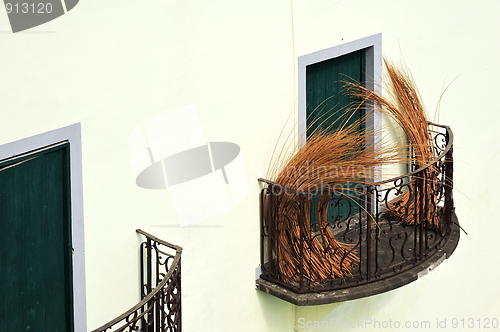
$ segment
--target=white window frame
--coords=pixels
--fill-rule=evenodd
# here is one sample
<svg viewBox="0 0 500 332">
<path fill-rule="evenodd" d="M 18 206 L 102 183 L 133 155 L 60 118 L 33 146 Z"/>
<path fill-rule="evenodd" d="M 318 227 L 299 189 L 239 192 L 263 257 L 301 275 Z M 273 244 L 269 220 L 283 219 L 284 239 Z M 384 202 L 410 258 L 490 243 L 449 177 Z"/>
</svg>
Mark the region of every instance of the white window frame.
<svg viewBox="0 0 500 332">
<path fill-rule="evenodd" d="M 82 167 L 81 128 L 80 122 L 72 125 L 37 135 L 1 145 L 0 146 L 0 162 L 55 144 L 66 141 L 70 143 L 70 169 L 71 191 L 71 215 L 73 258 L 73 290 L 74 312 L 74 332 L 87 332 L 86 297 L 85 270 L 85 264 L 83 202 Z"/>
<path fill-rule="evenodd" d="M 381 94 L 382 78 L 382 33 L 373 35 L 347 43 L 298 57 L 298 139 L 298 143 L 299 147 L 304 145 L 306 140 L 306 67 L 323 61 L 339 57 L 359 50 L 366 49 L 366 84 L 367 88 Z M 375 150 L 381 148 L 381 141 L 382 117 L 381 112 L 372 108 L 367 110 L 365 128 L 373 128 L 373 131 L 367 131 L 366 136 L 367 146 L 373 146 Z M 376 179 L 376 182 L 381 179 Z"/>
</svg>

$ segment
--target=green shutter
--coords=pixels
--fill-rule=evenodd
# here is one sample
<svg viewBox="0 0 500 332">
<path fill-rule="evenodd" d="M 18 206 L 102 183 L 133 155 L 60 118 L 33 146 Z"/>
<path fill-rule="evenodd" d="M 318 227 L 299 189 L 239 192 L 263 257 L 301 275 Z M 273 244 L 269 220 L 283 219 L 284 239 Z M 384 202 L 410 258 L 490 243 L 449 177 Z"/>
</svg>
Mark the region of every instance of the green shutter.
<svg viewBox="0 0 500 332">
<path fill-rule="evenodd" d="M 344 88 L 345 82 L 365 82 L 365 50 L 359 50 L 354 52 L 307 66 L 306 69 L 306 121 L 307 126 L 306 133 L 307 138 L 311 136 L 316 130 L 319 131 L 325 130 L 332 131 L 339 129 L 346 124 L 350 125 L 364 116 L 364 111 L 360 108 L 352 117 L 350 112 L 346 112 L 349 106 L 357 100 L 349 96 Z M 329 220 L 338 219 L 343 220 L 354 214 L 359 212 L 359 208 L 356 202 L 347 198 L 335 202 L 339 204 L 330 204 L 328 211 L 328 216 Z M 313 202 L 311 220 L 314 226 L 317 222 L 317 216 L 315 213 L 317 209 L 317 203 Z M 346 195 L 354 195 L 353 191 L 347 190 Z M 349 215 L 349 204 L 354 208 Z M 362 123 L 359 129 L 361 136 L 363 127 Z M 314 199 L 319 199 L 320 195 L 316 195 Z"/>
<path fill-rule="evenodd" d="M 311 65 L 306 67 L 306 107 L 307 125 L 307 138 L 318 128 L 334 130 L 339 128 L 344 123 L 351 124 L 363 116 L 363 111 L 360 109 L 354 116 L 349 119 L 349 115 L 344 109 L 357 100 L 348 96 L 343 87 L 345 81 L 354 82 L 364 82 L 365 70 L 365 50 L 361 50 Z"/>
<path fill-rule="evenodd" d="M 53 148 L 0 164 L 0 323 L 2 331 L 41 331 L 62 332 L 73 331 L 72 251 L 71 238 L 69 162 L 69 144 L 63 144 Z"/>
</svg>

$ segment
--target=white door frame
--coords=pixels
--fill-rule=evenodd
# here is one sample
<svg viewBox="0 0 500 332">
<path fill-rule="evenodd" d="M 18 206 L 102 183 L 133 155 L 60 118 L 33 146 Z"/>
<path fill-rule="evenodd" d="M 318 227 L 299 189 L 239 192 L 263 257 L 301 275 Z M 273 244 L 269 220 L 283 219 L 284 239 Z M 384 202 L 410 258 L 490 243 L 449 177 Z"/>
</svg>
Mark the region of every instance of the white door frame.
<svg viewBox="0 0 500 332">
<path fill-rule="evenodd" d="M 86 301 L 84 241 L 83 197 L 82 172 L 81 129 L 80 122 L 72 125 L 37 135 L 1 145 L 0 146 L 0 162 L 43 148 L 50 145 L 65 141 L 70 142 L 70 170 L 71 192 L 71 211 L 72 245 L 74 250 L 73 259 L 73 290 L 74 312 L 74 332 L 87 332 Z"/>
<path fill-rule="evenodd" d="M 305 143 L 306 137 L 306 67 L 310 65 L 334 58 L 342 56 L 359 50 L 366 49 L 366 87 L 378 93 L 381 93 L 382 74 L 382 33 L 374 35 L 309 54 L 298 57 L 298 143 L 299 147 Z M 367 110 L 365 128 L 373 128 L 373 132 L 367 130 L 366 137 L 367 146 L 372 146 L 376 149 L 381 147 L 381 122 L 382 117 L 380 112 L 373 109 Z M 373 135 L 374 131 L 378 135 Z"/>
</svg>

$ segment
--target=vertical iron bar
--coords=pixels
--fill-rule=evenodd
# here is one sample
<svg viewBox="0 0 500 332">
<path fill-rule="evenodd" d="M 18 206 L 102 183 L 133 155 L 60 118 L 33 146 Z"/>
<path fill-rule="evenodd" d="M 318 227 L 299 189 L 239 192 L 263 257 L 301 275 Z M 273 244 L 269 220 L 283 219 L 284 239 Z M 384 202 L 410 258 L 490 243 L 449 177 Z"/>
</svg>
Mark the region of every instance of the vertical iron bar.
<svg viewBox="0 0 500 332">
<path fill-rule="evenodd" d="M 426 191 L 426 169 L 424 169 L 421 173 L 422 178 L 419 207 L 420 213 L 420 223 L 419 228 L 420 226 L 419 239 L 419 254 L 420 258 L 418 259 L 422 260 L 423 258 L 423 239 L 424 227 L 424 223 L 426 219 L 425 211 Z"/>
<path fill-rule="evenodd" d="M 144 249 L 143 245 L 146 243 L 142 243 L 140 247 L 140 283 L 141 287 L 140 292 L 141 296 L 141 300 L 145 298 L 146 294 L 144 294 L 144 288 L 145 284 L 144 277 L 145 272 L 144 269 Z"/>
<path fill-rule="evenodd" d="M 181 298 L 182 300 L 181 291 L 181 260 L 179 260 L 178 265 L 178 280 L 177 278 L 178 285 L 177 283 L 178 291 L 178 305 L 177 309 L 179 317 L 179 330 L 177 331 L 181 332 L 182 330 L 182 313 Z M 177 312 L 176 315 L 177 317 Z"/>
<path fill-rule="evenodd" d="M 155 328 L 156 332 L 160 332 L 160 323 L 161 325 L 160 316 L 160 307 L 161 295 L 162 291 L 161 291 L 154 297 L 155 313 Z M 155 270 L 156 268 L 155 274 L 155 278 L 154 289 L 159 284 L 160 280 L 160 264 L 159 253 L 156 249 L 155 252 Z M 166 272 L 168 272 L 168 267 L 166 262 L 165 261 L 165 266 L 167 270 Z M 155 242 L 155 248 L 157 248 L 158 244 L 159 243 Z"/>
<path fill-rule="evenodd" d="M 264 201 L 265 197 L 264 191 L 265 193 L 265 189 L 261 190 L 259 206 L 260 210 L 260 258 L 261 274 L 265 268 L 264 265 L 264 253 L 265 249 L 264 242 L 264 209 L 265 205 Z"/>
<path fill-rule="evenodd" d="M 148 295 L 144 293 L 145 283 L 145 276 L 146 270 L 145 272 L 144 251 L 144 247 L 146 244 L 146 242 L 142 242 L 140 246 L 140 287 L 141 301 Z M 146 320 L 144 316 L 143 316 L 140 321 L 141 321 L 142 330 L 143 330 L 147 332 L 146 324 Z M 141 308 L 141 312 L 142 314 L 146 310 L 146 306 L 142 306 Z"/>
<path fill-rule="evenodd" d="M 445 206 L 444 217 L 446 225 L 446 233 L 452 232 L 451 231 L 452 222 L 451 217 L 454 206 L 453 189 L 454 184 L 453 183 L 453 144 L 449 150 L 446 154 L 445 159 Z M 447 131 L 447 141 L 449 141 L 449 135 Z"/>
<path fill-rule="evenodd" d="M 156 298 L 155 302 L 156 316 L 156 332 L 159 332 L 164 330 L 164 326 L 163 325 L 164 321 L 163 319 L 164 297 L 164 293 L 163 293 L 165 288 L 163 288 L 156 294 L 155 298 Z"/>
<path fill-rule="evenodd" d="M 378 217 L 379 217 L 377 200 L 378 196 L 378 190 L 376 186 L 374 186 L 372 190 L 373 190 L 373 206 L 372 206 L 374 218 L 372 219 L 375 221 L 377 228 L 377 235 L 375 239 L 374 262 L 375 263 L 374 270 L 373 274 L 375 275 L 378 271 L 379 270 L 378 265 L 378 254 L 379 234 L 380 234 L 379 221 Z"/>
<path fill-rule="evenodd" d="M 147 267 L 146 265 L 147 269 L 146 285 L 147 293 L 146 295 L 150 293 L 152 289 L 151 287 L 152 285 L 152 254 L 151 239 L 147 238 L 147 246 L 146 244 L 147 252 L 147 263 L 146 261 Z M 153 300 L 150 300 L 147 307 L 148 311 L 148 318 L 146 326 L 146 332 L 147 332 L 151 331 L 150 327 L 153 322 L 153 311 L 150 309 L 153 304 Z"/>
<path fill-rule="evenodd" d="M 433 200 L 431 189 L 432 189 L 432 168 L 435 166 L 431 166 L 426 169 L 424 185 L 425 187 L 425 198 L 424 207 L 425 219 L 427 227 L 424 228 L 425 232 L 424 233 L 424 247 L 426 255 L 429 247 L 428 242 L 429 237 L 427 236 L 429 226 L 431 228 L 431 222 L 429 210 L 431 209 L 431 205 Z"/>
<path fill-rule="evenodd" d="M 363 213 L 362 209 L 360 209 L 359 214 L 359 236 L 358 240 L 359 250 L 359 275 L 362 276 L 363 272 L 363 260 L 362 256 L 363 248 L 362 242 L 363 244 L 362 238 L 363 230 L 362 213 Z M 364 204 L 361 206 L 367 207 L 367 196 L 366 194 L 363 199 L 365 199 L 366 201 L 362 203 Z M 364 187 L 367 192 L 368 192 L 368 187 Z"/>
<path fill-rule="evenodd" d="M 417 248 L 418 243 L 417 238 L 418 240 L 418 227 L 417 229 L 418 221 L 418 206 L 417 201 L 420 183 L 418 177 L 420 176 L 417 174 L 411 177 L 414 178 L 415 184 L 413 192 L 413 196 L 412 194 L 411 199 L 412 201 L 409 202 L 408 213 L 411 218 L 411 208 L 413 202 L 413 225 L 412 223 L 413 231 L 413 256 L 417 261 L 418 259 L 418 246 Z M 416 165 L 415 168 L 417 167 Z"/>
<path fill-rule="evenodd" d="M 299 287 L 300 291 L 303 291 L 303 272 L 304 248 L 303 244 L 304 238 L 304 220 L 305 214 L 304 199 L 304 195 L 302 194 L 300 195 L 299 216 L 299 221 L 300 237 L 299 250 L 300 254 L 299 271 L 299 280 L 300 284 Z"/>
<path fill-rule="evenodd" d="M 431 214 L 432 208 L 432 204 L 434 203 L 433 190 L 432 192 L 434 181 L 434 174 L 432 169 L 433 167 L 432 165 L 427 173 L 426 192 L 425 213 L 426 217 L 427 227 L 425 227 L 424 240 L 425 248 L 425 254 L 427 255 L 429 247 L 429 227 L 432 227 L 433 222 Z"/>
<path fill-rule="evenodd" d="M 272 186 L 270 184 L 267 189 L 270 191 L 269 195 L 269 199 L 268 218 L 267 216 L 268 224 L 268 275 L 270 278 L 274 278 L 272 271 L 273 260 L 272 253 L 274 245 L 273 235 L 274 227 L 274 221 L 272 217 L 272 211 L 277 204 L 276 202 L 276 198 L 273 194 Z"/>
<path fill-rule="evenodd" d="M 371 196 L 372 187 L 368 185 L 367 190 L 367 206 L 366 210 L 367 216 L 367 280 L 371 280 L 371 231 L 372 209 L 372 194 Z"/>
<path fill-rule="evenodd" d="M 140 246 L 140 291 L 141 301 L 145 298 L 146 294 L 144 294 L 144 285 L 145 287 L 144 278 L 144 273 L 145 275 L 144 266 L 144 244 L 146 243 L 142 242 Z M 142 329 L 144 330 L 145 321 L 143 316 L 140 321 Z M 145 309 L 144 305 L 140 310 L 141 313 L 144 313 Z"/>
</svg>

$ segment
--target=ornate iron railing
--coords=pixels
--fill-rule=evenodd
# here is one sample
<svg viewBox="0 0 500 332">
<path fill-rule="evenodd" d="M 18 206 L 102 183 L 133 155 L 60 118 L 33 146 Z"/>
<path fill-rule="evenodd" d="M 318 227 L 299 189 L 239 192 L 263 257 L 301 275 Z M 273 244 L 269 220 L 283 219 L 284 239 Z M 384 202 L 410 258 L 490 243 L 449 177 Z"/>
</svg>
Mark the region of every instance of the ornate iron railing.
<svg viewBox="0 0 500 332">
<path fill-rule="evenodd" d="M 104 332 L 108 331 L 125 332 L 137 331 L 146 332 L 181 332 L 181 258 L 182 248 L 159 239 L 139 229 L 137 232 L 145 236 L 146 240 L 141 245 L 141 301 L 129 310 L 111 321 L 92 332 Z M 176 253 L 167 253 L 173 249 Z"/>
<path fill-rule="evenodd" d="M 293 190 L 264 179 L 259 179 L 264 185 L 261 195 L 260 215 L 261 243 L 261 278 L 292 290 L 297 293 L 319 292 L 351 287 L 387 278 L 403 272 L 426 260 L 444 246 L 451 233 L 454 209 L 453 194 L 453 133 L 448 126 L 429 123 L 435 159 L 423 167 L 412 166 L 413 171 L 402 176 L 344 191 L 326 189 L 318 195 Z"/>
</svg>

